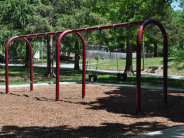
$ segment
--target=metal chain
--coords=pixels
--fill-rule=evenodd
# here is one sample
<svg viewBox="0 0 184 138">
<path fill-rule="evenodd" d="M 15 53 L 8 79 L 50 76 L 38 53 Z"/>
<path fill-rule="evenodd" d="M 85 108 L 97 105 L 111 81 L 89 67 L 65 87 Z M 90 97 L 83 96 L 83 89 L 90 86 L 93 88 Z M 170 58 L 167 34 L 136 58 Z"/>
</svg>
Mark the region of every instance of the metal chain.
<svg viewBox="0 0 184 138">
<path fill-rule="evenodd" d="M 113 24 L 115 38 L 115 42 L 116 50 L 116 54 L 117 66 L 117 74 L 119 70 L 117 55 L 117 51 L 116 38 L 116 29 Z"/>
<path fill-rule="evenodd" d="M 99 35 L 100 43 L 100 47 L 99 48 L 101 52 L 101 30 L 99 28 Z"/>
<path fill-rule="evenodd" d="M 86 27 L 85 31 L 86 29 L 86 41 L 87 39 L 86 43 L 86 47 L 88 43 L 88 32 Z M 89 69 L 89 73 L 88 76 L 90 73 L 90 58 L 88 62 L 87 61 L 87 66 L 89 62 L 89 67 L 88 65 Z"/>
<path fill-rule="evenodd" d="M 98 27 L 99 33 L 100 45 L 99 49 L 100 49 L 98 52 L 98 54 L 101 49 L 101 32 L 100 27 Z M 97 61 L 96 69 L 95 74 L 97 72 L 98 60 Z"/>
</svg>

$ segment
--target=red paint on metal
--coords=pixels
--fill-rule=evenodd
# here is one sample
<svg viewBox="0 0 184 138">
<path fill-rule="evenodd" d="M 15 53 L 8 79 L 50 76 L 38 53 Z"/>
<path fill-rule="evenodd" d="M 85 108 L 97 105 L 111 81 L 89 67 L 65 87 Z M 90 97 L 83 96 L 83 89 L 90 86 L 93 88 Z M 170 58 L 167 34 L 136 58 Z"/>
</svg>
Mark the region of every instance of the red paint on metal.
<svg viewBox="0 0 184 138">
<path fill-rule="evenodd" d="M 86 46 L 85 41 L 81 34 L 80 33 L 76 33 L 76 34 L 80 39 L 82 43 L 83 47 L 83 68 L 82 81 L 82 98 L 85 98 L 85 90 L 86 76 Z"/>
<path fill-rule="evenodd" d="M 139 30 L 140 30 L 138 33 L 137 40 L 136 55 L 137 55 L 136 62 L 136 72 L 137 70 L 136 75 L 136 112 L 140 112 L 141 100 L 141 81 L 140 77 L 141 79 L 141 73 L 140 75 L 141 69 L 141 39 L 143 30 L 143 26 L 141 26 Z"/>
<path fill-rule="evenodd" d="M 155 20 L 152 19 L 145 21 L 140 27 L 137 37 L 137 52 L 136 50 L 137 55 L 137 59 L 136 63 L 137 67 L 136 82 L 137 82 L 136 87 L 136 112 L 140 112 L 141 110 L 141 74 L 140 76 L 141 70 L 141 41 L 144 28 L 149 24 L 150 24 L 154 23 L 153 24 L 157 25 L 162 33 L 163 38 L 164 42 L 164 49 L 163 47 L 164 55 L 164 66 L 163 75 L 164 73 L 163 78 L 163 103 L 167 105 L 167 62 L 168 44 L 167 35 L 163 26 L 162 25 L 162 24 Z"/>
<path fill-rule="evenodd" d="M 23 40 L 28 44 L 30 53 L 29 56 L 30 54 L 30 80 L 32 83 L 30 83 L 30 91 L 34 90 L 33 89 L 33 58 L 32 52 L 33 54 L 32 50 L 32 46 L 30 42 L 25 38 Z"/>
<path fill-rule="evenodd" d="M 89 31 L 92 31 L 99 30 L 98 28 L 100 28 L 100 30 L 109 29 L 110 29 L 114 28 L 112 27 L 115 26 L 115 28 L 119 28 L 123 27 L 134 26 L 140 25 L 145 21 L 139 21 L 137 22 L 129 22 L 117 24 L 108 25 L 96 27 L 83 28 L 79 29 L 75 29 L 71 30 L 70 34 L 71 33 L 86 32 L 86 28 L 88 32 Z M 40 33 L 36 34 L 22 35 L 18 37 L 20 38 L 29 38 L 38 37 L 45 36 L 54 35 L 58 35 L 64 32 L 65 31 L 57 31 L 55 32 Z"/>
<path fill-rule="evenodd" d="M 60 43 L 62 39 L 64 36 L 65 34 L 66 36 L 66 34 L 71 32 L 71 30 L 69 30 L 64 32 L 59 36 L 59 37 L 57 41 L 56 52 L 56 101 L 59 101 L 59 83 L 60 69 Z"/>
<path fill-rule="evenodd" d="M 56 54 L 56 101 L 59 101 L 59 83 L 60 67 L 60 43 L 63 37 L 67 34 L 72 32 L 72 30 L 67 30 L 69 31 L 64 31 L 59 37 L 57 41 Z M 86 66 L 86 45 L 84 39 L 80 33 L 76 33 L 76 34 L 80 39 L 82 41 L 83 47 L 83 70 L 82 85 L 82 98 L 86 97 L 85 96 L 85 82 Z"/>
<path fill-rule="evenodd" d="M 6 76 L 6 92 L 8 95 L 9 91 L 9 77 L 7 76 L 9 76 L 8 72 L 9 74 L 8 69 L 8 49 L 10 44 L 14 39 L 18 39 L 21 37 L 17 36 L 14 36 L 16 37 L 12 37 L 11 40 L 10 38 L 6 45 L 5 50 L 5 62 Z M 23 40 L 29 45 L 30 53 L 30 81 L 33 82 L 33 61 L 32 57 L 33 59 L 32 54 L 32 47 L 29 41 L 25 38 L 21 39 Z M 30 83 L 30 89 L 32 92 L 33 88 L 33 83 Z"/>
<path fill-rule="evenodd" d="M 76 29 L 72 30 L 72 33 L 81 32 L 85 32 L 87 28 L 87 31 L 92 31 L 99 30 L 100 27 L 100 30 L 109 29 L 115 28 L 113 27 L 114 25 L 116 29 L 117 28 L 126 27 L 131 26 L 135 26 L 140 25 L 145 21 L 139 21 L 137 22 L 129 22 L 117 24 L 108 25 L 96 27 L 92 27 L 86 28 Z"/>
<path fill-rule="evenodd" d="M 6 49 L 6 90 L 8 93 L 8 47 L 11 41 L 18 38 L 28 38 L 44 36 L 55 35 L 61 34 L 60 35 L 57 41 L 56 54 L 56 101 L 59 101 L 59 85 L 60 65 L 60 43 L 64 35 L 68 34 L 69 33 L 73 33 L 77 35 L 80 39 L 82 41 L 83 47 L 83 66 L 82 91 L 82 98 L 86 97 L 85 96 L 85 84 L 86 66 L 86 45 L 84 39 L 80 33 L 78 32 L 82 32 L 100 30 L 107 29 L 124 27 L 141 25 L 141 26 L 138 33 L 137 40 L 137 50 L 136 48 L 137 54 L 137 59 L 136 66 L 137 64 L 136 85 L 136 112 L 140 112 L 141 106 L 141 73 L 140 75 L 141 67 L 141 44 L 142 34 L 144 29 L 147 25 L 152 23 L 157 25 L 160 29 L 162 33 L 164 40 L 164 75 L 163 79 L 164 83 L 163 90 L 163 104 L 164 102 L 167 106 L 167 59 L 168 47 L 167 36 L 165 31 L 163 27 L 158 21 L 154 20 L 151 19 L 151 20 L 135 22 L 130 22 L 117 24 L 101 26 L 97 27 L 93 27 L 77 29 L 64 31 L 60 31 L 43 33 L 25 35 L 17 36 L 12 38 L 7 42 Z M 30 44 L 31 51 L 32 49 L 31 45 L 27 39 L 22 39 Z M 32 74 L 31 71 L 30 69 L 30 73 Z M 32 67 L 32 65 L 29 66 Z M 29 79 L 32 80 L 32 78 Z"/>
</svg>

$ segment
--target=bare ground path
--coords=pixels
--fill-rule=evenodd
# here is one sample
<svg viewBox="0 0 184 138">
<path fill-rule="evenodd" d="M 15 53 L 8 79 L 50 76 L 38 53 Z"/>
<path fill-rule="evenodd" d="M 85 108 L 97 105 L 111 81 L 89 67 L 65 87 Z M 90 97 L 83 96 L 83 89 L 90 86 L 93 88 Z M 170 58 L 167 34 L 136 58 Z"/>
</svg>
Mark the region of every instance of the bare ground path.
<svg viewBox="0 0 184 138">
<path fill-rule="evenodd" d="M 135 88 L 96 85 L 88 84 L 86 86 L 86 99 L 81 98 L 82 84 L 62 84 L 60 87 L 60 102 L 55 102 L 55 85 L 41 86 L 34 87 L 34 91 L 29 92 L 29 87 L 11 88 L 9 94 L 5 94 L 5 90 L 1 89 L 0 94 L 0 137 L 4 138 L 11 137 L 41 137 L 76 138 L 100 138 L 104 137 L 109 138 L 120 138 L 132 136 L 172 127 L 182 125 L 184 125 L 183 109 L 184 105 L 184 92 L 170 91 L 168 93 L 168 106 L 166 107 L 162 105 L 162 90 L 142 89 L 142 101 L 141 105 L 142 111 L 140 114 L 135 113 Z"/>
</svg>

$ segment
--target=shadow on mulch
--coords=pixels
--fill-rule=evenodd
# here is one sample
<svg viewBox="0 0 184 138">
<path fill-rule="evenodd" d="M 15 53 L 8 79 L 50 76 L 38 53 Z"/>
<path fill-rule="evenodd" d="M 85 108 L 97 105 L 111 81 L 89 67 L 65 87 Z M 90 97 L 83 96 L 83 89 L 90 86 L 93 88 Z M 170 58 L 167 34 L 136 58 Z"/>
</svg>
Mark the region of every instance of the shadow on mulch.
<svg viewBox="0 0 184 138">
<path fill-rule="evenodd" d="M 179 122 L 184 123 L 184 119 L 183 114 L 184 116 L 184 110 L 182 109 L 184 106 L 184 92 L 178 91 L 168 91 L 167 102 L 168 100 L 168 105 L 166 106 L 163 105 L 163 91 L 161 90 L 147 89 L 142 89 L 141 92 L 141 113 L 136 113 L 136 89 L 134 88 L 128 88 L 127 92 L 127 88 L 119 87 L 118 90 L 113 91 L 104 93 L 108 95 L 107 97 L 102 97 L 95 99 L 97 100 L 88 104 L 92 106 L 88 109 L 101 110 L 105 110 L 108 112 L 116 113 L 121 114 L 124 116 L 128 116 L 134 118 L 140 118 L 148 116 L 154 117 L 155 116 L 160 117 L 164 117 L 174 122 Z"/>
<path fill-rule="evenodd" d="M 177 122 L 184 122 L 184 118 L 181 116 L 184 114 L 184 110 L 181 110 L 182 107 L 184 107 L 184 92 L 178 91 L 168 91 L 168 95 L 167 97 L 168 101 L 168 105 L 166 106 L 163 105 L 163 91 L 161 90 L 147 89 L 141 89 L 141 113 L 137 114 L 136 111 L 136 89 L 134 88 L 130 88 L 118 87 L 118 90 L 103 92 L 108 96 L 106 97 L 102 97 L 98 98 L 94 101 L 88 103 L 84 102 L 73 102 L 71 98 L 68 98 L 68 101 L 66 97 L 65 100 L 60 100 L 60 101 L 72 103 L 77 104 L 88 105 L 92 106 L 88 109 L 101 110 L 105 110 L 108 112 L 116 113 L 121 114 L 127 114 L 127 116 L 136 117 L 144 117 L 148 115 L 151 116 L 160 116 L 168 118 L 172 121 Z M 43 101 L 47 101 L 53 100 L 44 97 L 40 97 L 40 98 L 35 100 Z M 0 94 L 4 94 L 4 92 L 0 92 Z M 15 95 L 17 94 L 9 93 Z M 27 95 L 22 95 L 25 96 Z M 36 98 L 38 97 L 33 97 Z"/>
<path fill-rule="evenodd" d="M 86 102 L 78 102 L 66 101 L 66 100 L 63 102 L 75 103 L 73 104 L 91 105 L 89 106 L 91 107 L 86 109 L 102 110 L 106 110 L 108 112 L 120 114 L 123 116 L 134 118 L 155 117 L 164 117 L 169 119 L 170 121 L 184 123 L 184 119 L 183 114 L 184 116 L 184 110 L 182 109 L 184 106 L 184 92 L 178 91 L 168 91 L 167 98 L 168 104 L 166 107 L 163 103 L 163 91 L 161 90 L 149 89 L 141 89 L 141 113 L 136 113 L 136 89 L 134 88 L 130 88 L 118 87 L 118 90 L 110 91 L 104 93 L 109 96 L 105 97 L 102 97 L 98 98 L 94 101 L 88 103 Z"/>
<path fill-rule="evenodd" d="M 50 127 L 27 127 L 9 126 L 5 126 L 3 127 L 1 132 L 0 133 L 0 137 L 4 138 L 13 137 L 24 137 L 29 138 L 35 137 L 54 138 L 102 138 L 122 138 L 132 136 L 138 134 L 142 131 L 155 131 L 155 127 L 161 129 L 166 127 L 162 125 L 158 125 L 160 124 L 156 122 L 141 122 L 130 125 L 128 125 L 116 123 L 106 123 L 101 125 L 104 125 L 100 127 L 88 126 L 82 126 L 76 129 L 70 128 L 66 126 Z M 142 129 L 142 125 L 143 127 L 145 125 L 150 127 Z"/>
<path fill-rule="evenodd" d="M 182 109 L 184 106 L 184 92 L 168 91 L 168 106 L 163 106 L 162 101 L 163 95 L 163 91 L 160 90 L 144 89 L 141 90 L 141 96 L 142 100 L 141 105 L 141 113 L 137 114 L 135 107 L 135 99 L 136 93 L 135 88 L 128 88 L 118 87 L 118 89 L 113 91 L 108 91 L 104 93 L 108 96 L 106 97 L 102 97 L 98 98 L 94 101 L 91 101 L 87 103 L 83 102 L 79 103 L 78 102 L 75 104 L 87 104 L 91 106 L 86 109 L 101 110 L 105 110 L 112 113 L 122 114 L 122 116 L 127 116 L 133 118 L 158 117 L 163 117 L 168 119 L 174 122 L 184 123 L 184 116 L 183 118 L 184 110 Z M 100 125 L 103 125 L 98 127 L 94 126 L 81 126 L 78 128 L 69 128 L 68 126 L 48 127 L 28 127 L 8 126 L 4 126 L 0 133 L 0 137 L 38 137 L 71 138 L 81 138 L 85 137 L 92 138 L 120 138 L 127 137 L 140 134 L 143 132 L 149 132 L 169 128 L 169 126 L 163 125 L 159 122 L 146 122 L 142 121 L 140 122 L 134 123 L 130 125 L 123 124 L 117 123 L 104 123 Z M 71 101 L 64 101 L 67 102 L 73 102 Z"/>
</svg>

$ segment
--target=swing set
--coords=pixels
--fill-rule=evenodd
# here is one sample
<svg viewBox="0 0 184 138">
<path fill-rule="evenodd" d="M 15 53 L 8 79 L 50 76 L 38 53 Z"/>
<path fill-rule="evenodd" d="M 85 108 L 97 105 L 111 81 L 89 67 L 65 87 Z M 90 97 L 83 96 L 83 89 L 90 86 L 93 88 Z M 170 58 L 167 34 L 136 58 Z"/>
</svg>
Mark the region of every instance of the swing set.
<svg viewBox="0 0 184 138">
<path fill-rule="evenodd" d="M 90 60 L 91 60 L 90 58 L 87 62 L 87 66 L 89 67 L 88 78 L 89 76 L 89 81 L 91 81 L 92 82 L 97 80 L 98 76 L 98 74 L 93 74 L 90 72 L 92 72 L 90 68 Z M 87 36 L 86 34 L 87 44 L 88 42 L 88 33 L 86 28 L 86 32 Z M 96 73 L 96 71 L 94 72 Z"/>
<path fill-rule="evenodd" d="M 80 32 L 84 32 L 91 31 L 108 29 L 126 27 L 141 25 L 138 32 L 137 39 L 137 44 L 136 51 L 137 55 L 136 66 L 137 67 L 136 72 L 136 112 L 140 112 L 141 110 L 141 43 L 143 31 L 145 27 L 149 24 L 153 24 L 157 25 L 162 33 L 164 45 L 163 49 L 164 53 L 164 57 L 163 68 L 164 66 L 163 75 L 163 101 L 164 105 L 167 105 L 167 61 L 168 45 L 167 36 L 164 28 L 161 23 L 155 20 L 151 19 L 150 20 L 134 22 L 129 22 L 117 24 L 101 26 L 97 27 L 93 27 L 77 29 L 64 31 L 60 31 L 43 33 L 24 35 L 16 36 L 11 38 L 7 43 L 5 49 L 5 54 L 6 84 L 6 93 L 9 93 L 9 89 L 8 70 L 8 48 L 11 42 L 15 39 L 20 39 L 24 41 L 28 44 L 30 51 L 30 80 L 32 83 L 30 83 L 30 88 L 31 92 L 33 89 L 33 71 L 32 52 L 32 48 L 31 43 L 25 38 L 30 38 L 37 37 L 55 35 L 59 35 L 57 42 L 56 53 L 56 101 L 59 101 L 59 85 L 60 65 L 60 44 L 63 37 L 67 34 L 72 33 L 78 36 L 82 43 L 83 47 L 83 63 L 82 84 L 82 98 L 85 98 L 85 89 L 86 77 L 85 79 L 86 73 L 86 45 L 83 37 L 80 33 Z"/>
<path fill-rule="evenodd" d="M 117 55 L 117 51 L 116 38 L 115 38 L 116 52 L 117 68 L 117 80 L 120 81 L 125 81 L 127 77 L 127 73 L 120 73 L 118 61 Z M 114 32 L 116 31 L 116 29 L 113 24 Z"/>
<path fill-rule="evenodd" d="M 120 81 L 125 81 L 127 77 L 127 73 L 120 73 L 118 61 L 117 54 L 117 49 L 116 40 L 116 36 L 115 38 L 115 42 L 116 48 L 115 46 L 116 50 L 116 54 L 117 68 L 117 80 Z M 89 67 L 89 72 L 88 77 L 89 75 L 89 80 L 92 82 L 97 80 L 98 76 L 98 74 L 96 74 L 97 70 L 97 68 L 98 62 L 97 62 L 95 74 L 91 74 L 90 71 L 91 73 L 90 66 L 90 60 L 91 60 L 90 58 L 87 62 L 87 64 Z M 116 31 L 116 27 L 115 29 L 113 24 L 114 32 L 115 34 Z M 100 37 L 101 35 L 101 31 L 98 27 L 99 31 Z M 88 32 L 86 32 L 87 34 L 87 43 L 88 41 Z M 101 37 L 100 39 L 100 49 L 101 47 Z M 97 61 L 96 57 L 95 58 Z"/>
</svg>

